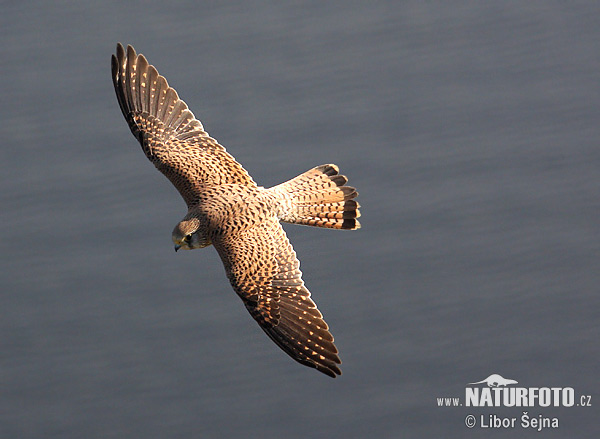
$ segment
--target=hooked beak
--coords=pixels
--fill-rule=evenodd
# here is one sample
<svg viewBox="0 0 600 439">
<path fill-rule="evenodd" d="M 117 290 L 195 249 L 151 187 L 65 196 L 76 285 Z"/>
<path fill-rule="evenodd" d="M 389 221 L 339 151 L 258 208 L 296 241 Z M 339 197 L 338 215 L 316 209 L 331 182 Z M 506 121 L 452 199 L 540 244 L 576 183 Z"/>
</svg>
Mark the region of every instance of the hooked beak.
<svg viewBox="0 0 600 439">
<path fill-rule="evenodd" d="M 175 252 L 177 252 L 181 247 L 181 245 L 176 244 L 174 247 Z"/>
</svg>

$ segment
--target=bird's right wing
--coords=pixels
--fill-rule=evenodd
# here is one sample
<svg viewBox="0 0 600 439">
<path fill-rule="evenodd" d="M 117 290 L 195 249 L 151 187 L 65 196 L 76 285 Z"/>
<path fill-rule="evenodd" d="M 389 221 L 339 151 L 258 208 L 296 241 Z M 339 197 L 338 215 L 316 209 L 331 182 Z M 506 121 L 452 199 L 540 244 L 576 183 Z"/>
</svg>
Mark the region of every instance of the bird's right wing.
<svg viewBox="0 0 600 439">
<path fill-rule="evenodd" d="M 257 186 L 244 168 L 214 139 L 205 132 L 200 121 L 196 119 L 183 100 L 179 99 L 178 94 L 146 59 L 143 55 L 137 55 L 133 47 L 128 46 L 126 52 L 121 44 L 117 44 L 117 54 L 112 56 L 112 77 L 119 104 L 133 134 L 139 141 L 145 154 L 154 164 L 176 187 L 188 205 L 194 202 L 201 194 L 203 187 L 231 183 Z"/>
<path fill-rule="evenodd" d="M 341 363 L 333 337 L 303 282 L 298 259 L 279 221 L 275 217 L 262 220 L 252 228 L 235 234 L 226 234 L 213 240 L 213 244 L 220 255 L 233 288 L 242 299 L 249 312 L 269 337 L 283 350 L 296 361 L 307 366 L 312 367 L 332 377 L 342 374 L 339 367 Z"/>
</svg>

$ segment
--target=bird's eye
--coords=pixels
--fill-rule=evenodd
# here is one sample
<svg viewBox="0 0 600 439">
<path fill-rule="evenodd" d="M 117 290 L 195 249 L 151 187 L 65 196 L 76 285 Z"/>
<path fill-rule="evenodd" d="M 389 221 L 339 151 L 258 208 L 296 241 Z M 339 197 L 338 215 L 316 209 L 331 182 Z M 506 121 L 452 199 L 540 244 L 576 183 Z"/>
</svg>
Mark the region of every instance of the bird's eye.
<svg viewBox="0 0 600 439">
<path fill-rule="evenodd" d="M 189 235 L 189 234 L 185 236 L 184 239 L 185 242 L 188 243 L 191 241 L 192 235 Z"/>
</svg>

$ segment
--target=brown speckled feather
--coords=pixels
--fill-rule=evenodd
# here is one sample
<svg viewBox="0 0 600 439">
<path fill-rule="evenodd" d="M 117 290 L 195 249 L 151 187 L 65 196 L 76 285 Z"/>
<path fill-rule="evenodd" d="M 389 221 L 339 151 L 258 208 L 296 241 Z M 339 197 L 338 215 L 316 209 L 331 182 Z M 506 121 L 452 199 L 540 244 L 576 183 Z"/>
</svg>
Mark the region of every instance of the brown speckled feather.
<svg viewBox="0 0 600 439">
<path fill-rule="evenodd" d="M 112 55 L 112 76 L 119 104 L 133 134 L 139 140 L 146 155 L 162 173 L 166 175 L 179 191 L 188 205 L 188 214 L 175 226 L 172 237 L 176 250 L 201 248 L 214 244 L 223 262 L 230 282 L 252 316 L 271 339 L 293 359 L 333 377 L 341 374 L 340 361 L 333 337 L 303 282 L 298 259 L 279 221 L 335 229 L 358 230 L 359 205 L 354 199 L 358 194 L 353 187 L 346 186 L 347 180 L 333 164 L 321 165 L 277 186 L 267 189 L 257 186 L 242 166 L 205 132 L 201 124 L 153 66 L 149 65 L 145 57 L 128 45 L 127 52 L 119 43 L 116 55 Z"/>
<path fill-rule="evenodd" d="M 223 260 L 228 277 L 234 289 L 242 299 L 247 309 L 273 341 L 298 362 L 314 368 L 332 377 L 340 374 L 338 351 L 333 343 L 334 339 L 304 284 L 296 254 L 277 218 L 266 218 L 258 225 L 237 234 L 227 234 L 212 241 Z"/>
<path fill-rule="evenodd" d="M 214 139 L 205 132 L 201 123 L 196 119 L 183 100 L 179 99 L 178 94 L 146 59 L 143 55 L 137 55 L 133 47 L 128 46 L 126 51 L 119 43 L 116 55 L 112 55 L 112 77 L 119 104 L 134 136 L 139 140 L 146 155 L 163 174 L 173 183 L 189 206 L 201 195 L 204 186 L 232 183 L 243 185 L 256 185 L 244 168 Z"/>
</svg>

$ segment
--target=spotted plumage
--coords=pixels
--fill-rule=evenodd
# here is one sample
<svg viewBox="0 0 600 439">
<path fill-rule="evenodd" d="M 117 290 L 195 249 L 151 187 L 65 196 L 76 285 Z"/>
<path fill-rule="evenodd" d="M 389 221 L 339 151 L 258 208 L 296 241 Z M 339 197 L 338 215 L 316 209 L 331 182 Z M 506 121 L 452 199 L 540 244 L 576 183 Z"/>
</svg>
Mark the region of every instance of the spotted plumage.
<svg viewBox="0 0 600 439">
<path fill-rule="evenodd" d="M 266 189 L 257 185 L 246 171 L 215 139 L 211 138 L 163 76 L 129 45 L 126 50 L 118 43 L 116 55 L 112 55 L 112 76 L 119 105 L 130 128 L 148 158 L 175 186 L 188 206 L 188 213 L 174 228 L 172 238 L 176 249 L 194 249 L 213 245 L 222 259 L 228 279 L 250 313 L 269 337 L 294 360 L 334 377 L 341 374 L 340 361 L 333 337 L 303 282 L 298 259 L 279 221 L 337 229 L 358 229 L 360 225 L 356 189 L 345 185 L 347 181 L 335 165 L 321 165 L 277 186 Z"/>
</svg>

